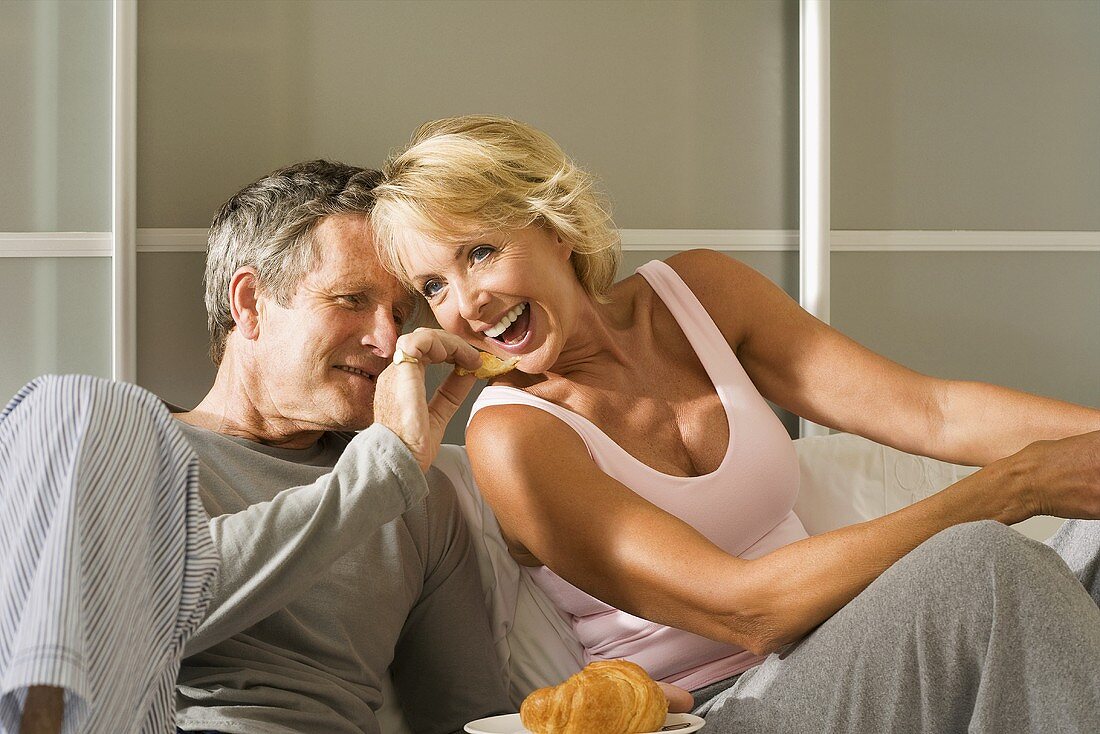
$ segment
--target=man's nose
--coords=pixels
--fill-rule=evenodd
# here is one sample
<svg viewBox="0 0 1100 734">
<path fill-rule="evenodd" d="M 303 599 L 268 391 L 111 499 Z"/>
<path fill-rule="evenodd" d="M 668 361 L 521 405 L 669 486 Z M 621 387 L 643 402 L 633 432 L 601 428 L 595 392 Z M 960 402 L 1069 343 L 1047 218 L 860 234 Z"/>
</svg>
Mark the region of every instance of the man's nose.
<svg viewBox="0 0 1100 734">
<path fill-rule="evenodd" d="M 392 356 L 396 347 L 396 341 L 401 332 L 401 328 L 394 317 L 392 308 L 380 305 L 376 308 L 372 309 L 365 320 L 361 344 L 369 349 L 378 356 L 388 359 Z"/>
</svg>

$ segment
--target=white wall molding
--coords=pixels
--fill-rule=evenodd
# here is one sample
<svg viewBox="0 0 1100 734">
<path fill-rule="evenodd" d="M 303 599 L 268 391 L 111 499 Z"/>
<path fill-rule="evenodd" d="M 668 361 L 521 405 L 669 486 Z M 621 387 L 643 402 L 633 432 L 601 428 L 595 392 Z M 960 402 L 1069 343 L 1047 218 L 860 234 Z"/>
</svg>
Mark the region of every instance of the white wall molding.
<svg viewBox="0 0 1100 734">
<path fill-rule="evenodd" d="M 78 257 L 110 257 L 112 253 L 112 237 L 110 232 L 34 232 L 26 233 L 16 232 L 14 233 L 0 233 L 0 257 L 35 258 Z"/>
<path fill-rule="evenodd" d="M 1066 252 L 1077 251 L 1100 252 L 1100 231 L 925 231 L 903 230 L 835 230 L 830 234 L 831 250 L 835 252 Z M 799 234 L 796 230 L 625 229 L 620 231 L 624 250 L 628 252 L 659 252 L 706 248 L 729 252 L 797 252 Z M 0 257 L 109 257 L 111 253 L 111 234 L 99 232 L 0 233 Z M 207 229 L 198 228 L 137 229 L 137 252 L 142 253 L 206 252 Z"/>
<path fill-rule="evenodd" d="M 715 230 L 693 229 L 622 229 L 620 233 L 624 250 L 631 251 L 659 251 L 704 248 L 727 251 L 798 251 L 799 230 Z"/>
<path fill-rule="evenodd" d="M 1100 251 L 1100 231 L 976 231 L 850 230 L 832 232 L 832 247 L 833 251 L 922 252 L 983 252 Z"/>
<path fill-rule="evenodd" d="M 208 229 L 168 228 L 158 229 L 138 229 L 138 251 L 143 253 L 150 252 L 206 252 Z"/>
</svg>

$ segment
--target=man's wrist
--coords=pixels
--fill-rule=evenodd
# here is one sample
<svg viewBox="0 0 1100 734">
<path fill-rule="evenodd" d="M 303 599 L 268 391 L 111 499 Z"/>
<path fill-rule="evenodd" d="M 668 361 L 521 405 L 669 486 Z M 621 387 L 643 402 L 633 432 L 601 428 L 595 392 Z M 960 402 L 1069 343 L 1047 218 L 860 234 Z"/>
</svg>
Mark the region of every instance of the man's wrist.
<svg viewBox="0 0 1100 734">
<path fill-rule="evenodd" d="M 380 423 L 374 423 L 359 435 L 369 434 L 369 438 L 363 438 L 372 442 L 376 458 L 384 463 L 389 470 L 404 496 L 407 509 L 422 500 L 429 493 L 425 472 L 420 465 L 414 453 L 392 429 Z"/>
</svg>

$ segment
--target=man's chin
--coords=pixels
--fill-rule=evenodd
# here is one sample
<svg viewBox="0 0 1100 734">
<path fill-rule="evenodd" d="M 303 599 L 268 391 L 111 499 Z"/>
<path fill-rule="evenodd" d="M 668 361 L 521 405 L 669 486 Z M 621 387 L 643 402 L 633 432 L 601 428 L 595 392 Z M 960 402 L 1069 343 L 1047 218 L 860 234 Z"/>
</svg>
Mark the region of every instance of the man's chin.
<svg viewBox="0 0 1100 734">
<path fill-rule="evenodd" d="M 373 420 L 366 420 L 353 423 L 347 427 L 339 430 L 355 432 L 364 430 L 372 425 Z"/>
<path fill-rule="evenodd" d="M 350 413 L 343 417 L 338 421 L 338 425 L 334 425 L 330 430 L 349 432 L 355 432 L 363 430 L 369 427 L 373 422 L 373 411 L 368 414 L 356 413 Z"/>
</svg>

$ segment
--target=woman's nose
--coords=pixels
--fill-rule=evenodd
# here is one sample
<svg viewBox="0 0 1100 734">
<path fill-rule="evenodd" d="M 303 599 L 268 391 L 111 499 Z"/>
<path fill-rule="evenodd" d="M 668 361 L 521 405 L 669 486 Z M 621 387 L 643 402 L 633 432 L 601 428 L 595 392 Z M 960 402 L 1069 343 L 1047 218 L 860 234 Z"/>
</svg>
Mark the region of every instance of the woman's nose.
<svg viewBox="0 0 1100 734">
<path fill-rule="evenodd" d="M 482 289 L 470 286 L 458 288 L 458 298 L 459 314 L 466 322 L 479 321 L 483 315 L 484 308 L 491 300 L 490 294 Z"/>
</svg>

